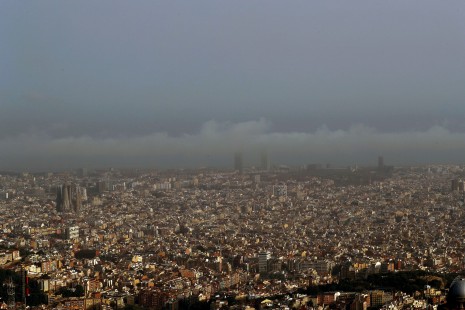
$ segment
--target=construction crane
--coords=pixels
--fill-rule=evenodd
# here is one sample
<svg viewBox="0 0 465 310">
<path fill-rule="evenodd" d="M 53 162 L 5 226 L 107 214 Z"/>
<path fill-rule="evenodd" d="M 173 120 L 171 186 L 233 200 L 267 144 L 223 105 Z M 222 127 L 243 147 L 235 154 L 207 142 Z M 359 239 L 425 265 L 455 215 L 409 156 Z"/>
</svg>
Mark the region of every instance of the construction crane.
<svg viewBox="0 0 465 310">
<path fill-rule="evenodd" d="M 4 287 L 5 285 L 7 289 L 8 301 L 7 300 L 8 309 L 15 309 L 16 304 L 15 303 L 15 285 L 11 277 L 4 283 Z"/>
</svg>

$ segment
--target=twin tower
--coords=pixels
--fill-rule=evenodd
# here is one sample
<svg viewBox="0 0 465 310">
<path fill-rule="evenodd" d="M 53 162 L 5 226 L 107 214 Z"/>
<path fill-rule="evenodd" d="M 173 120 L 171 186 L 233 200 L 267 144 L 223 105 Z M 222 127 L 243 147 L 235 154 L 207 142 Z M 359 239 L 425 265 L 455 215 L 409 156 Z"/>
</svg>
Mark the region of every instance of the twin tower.
<svg viewBox="0 0 465 310">
<path fill-rule="evenodd" d="M 77 185 L 64 184 L 57 187 L 56 208 L 57 212 L 77 212 L 81 209 L 82 203 L 82 197 L 81 188 Z"/>
</svg>

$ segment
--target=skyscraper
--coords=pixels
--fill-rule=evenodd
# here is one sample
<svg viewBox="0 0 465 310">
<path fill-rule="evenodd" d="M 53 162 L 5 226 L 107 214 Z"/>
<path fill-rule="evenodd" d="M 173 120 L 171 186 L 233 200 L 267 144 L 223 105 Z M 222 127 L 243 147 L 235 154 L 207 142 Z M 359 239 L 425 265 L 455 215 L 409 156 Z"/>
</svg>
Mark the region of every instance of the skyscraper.
<svg viewBox="0 0 465 310">
<path fill-rule="evenodd" d="M 80 177 L 87 177 L 88 173 L 87 168 L 79 168 L 77 171 L 77 175 Z"/>
<path fill-rule="evenodd" d="M 75 185 L 64 184 L 57 187 L 56 206 L 56 210 L 59 212 L 77 212 L 81 209 L 82 201 L 81 190 L 79 186 Z"/>
<path fill-rule="evenodd" d="M 383 156 L 379 156 L 378 159 L 378 168 L 380 169 L 384 168 L 384 160 Z"/>
<path fill-rule="evenodd" d="M 242 153 L 238 152 L 234 154 L 234 169 L 240 173 L 244 172 L 243 171 L 243 162 Z"/>
<path fill-rule="evenodd" d="M 266 151 L 263 151 L 262 150 L 260 159 L 261 159 L 260 163 L 260 167 L 262 171 L 268 171 L 269 169 L 269 162 L 268 155 Z"/>
<path fill-rule="evenodd" d="M 268 261 L 271 257 L 270 253 L 268 252 L 260 252 L 258 255 L 258 261 L 259 273 L 263 274 L 268 272 Z"/>
</svg>

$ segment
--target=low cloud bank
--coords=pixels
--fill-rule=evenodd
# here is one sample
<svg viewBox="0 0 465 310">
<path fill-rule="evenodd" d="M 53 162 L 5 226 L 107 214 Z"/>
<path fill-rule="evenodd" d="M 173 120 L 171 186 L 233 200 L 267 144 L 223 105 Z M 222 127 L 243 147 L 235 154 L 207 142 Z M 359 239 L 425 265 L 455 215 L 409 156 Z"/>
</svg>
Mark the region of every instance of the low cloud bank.
<svg viewBox="0 0 465 310">
<path fill-rule="evenodd" d="M 257 154 L 263 150 L 267 151 L 271 159 L 276 162 L 294 164 L 303 164 L 311 162 L 333 162 L 337 164 L 363 163 L 368 160 L 375 164 L 376 155 L 384 155 L 392 164 L 408 164 L 432 162 L 454 162 L 461 163 L 465 157 L 465 133 L 452 132 L 440 126 L 434 126 L 425 131 L 381 132 L 363 125 L 354 125 L 347 130 L 332 130 L 324 126 L 313 132 L 276 132 L 272 130 L 272 123 L 265 119 L 237 123 L 222 123 L 215 121 L 206 121 L 198 132 L 173 136 L 165 132 L 159 132 L 137 137 L 98 138 L 89 136 L 54 138 L 44 134 L 28 134 L 6 137 L 0 140 L 0 168 L 3 170 L 24 168 L 34 170 L 47 168 L 52 168 L 55 161 L 62 168 L 71 168 L 83 166 L 100 167 L 111 164 L 144 167 L 146 163 L 151 164 L 157 161 L 161 167 L 167 162 L 169 166 L 179 166 L 184 167 L 195 166 L 200 163 L 208 165 L 208 157 L 213 161 L 223 157 L 217 163 L 231 163 L 233 153 L 240 151 L 246 154 Z M 182 162 L 176 163 L 176 157 Z"/>
</svg>

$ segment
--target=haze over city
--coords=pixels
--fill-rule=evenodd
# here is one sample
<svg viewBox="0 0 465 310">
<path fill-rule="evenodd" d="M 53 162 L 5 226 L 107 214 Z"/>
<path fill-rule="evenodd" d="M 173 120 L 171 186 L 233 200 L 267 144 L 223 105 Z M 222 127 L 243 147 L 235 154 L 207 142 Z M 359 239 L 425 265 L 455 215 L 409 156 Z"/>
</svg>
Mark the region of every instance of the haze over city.
<svg viewBox="0 0 465 310">
<path fill-rule="evenodd" d="M 79 2 L 43 1 L 30 2 L 2 1 L 0 5 L 0 170 L 56 170 L 83 167 L 193 167 L 208 166 L 231 167 L 234 153 L 243 151 L 246 165 L 258 165 L 260 151 L 267 150 L 272 163 L 296 165 L 316 162 L 340 165 L 362 164 L 375 165 L 378 155 L 383 155 L 388 164 L 463 163 L 465 148 L 464 124 L 465 106 L 465 3 L 461 1 L 352 1 L 348 2 L 272 1 L 199 1 L 130 2 L 120 1 Z"/>
<path fill-rule="evenodd" d="M 264 309 L 337 310 L 465 309 L 465 1 L 400 0 L 304 1 L 251 0 L 219 1 L 136 1 L 108 0 L 71 2 L 52 0 L 31 1 L 1 0 L 0 9 L 0 309 L 58 310 L 223 310 L 260 310 Z"/>
</svg>

